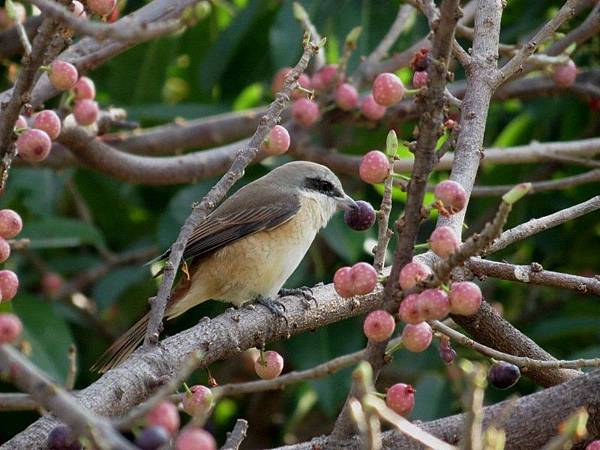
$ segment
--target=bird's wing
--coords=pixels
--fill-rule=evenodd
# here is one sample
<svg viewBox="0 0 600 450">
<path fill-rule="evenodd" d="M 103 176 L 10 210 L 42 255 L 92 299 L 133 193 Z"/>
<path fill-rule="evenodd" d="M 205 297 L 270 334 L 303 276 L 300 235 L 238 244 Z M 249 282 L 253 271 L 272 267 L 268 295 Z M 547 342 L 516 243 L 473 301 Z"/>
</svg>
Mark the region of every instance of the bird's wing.
<svg viewBox="0 0 600 450">
<path fill-rule="evenodd" d="M 299 210 L 300 204 L 297 200 L 265 206 L 251 207 L 233 212 L 208 216 L 194 231 L 188 242 L 183 255 L 184 260 L 205 255 L 241 238 L 260 231 L 271 230 L 285 223 L 294 217 Z"/>
</svg>

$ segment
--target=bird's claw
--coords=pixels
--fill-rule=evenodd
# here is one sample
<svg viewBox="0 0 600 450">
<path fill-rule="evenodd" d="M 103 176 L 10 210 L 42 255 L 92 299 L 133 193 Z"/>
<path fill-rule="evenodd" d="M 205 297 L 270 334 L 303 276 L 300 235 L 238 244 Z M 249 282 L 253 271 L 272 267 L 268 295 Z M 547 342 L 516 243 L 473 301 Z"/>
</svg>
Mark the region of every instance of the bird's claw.
<svg viewBox="0 0 600 450">
<path fill-rule="evenodd" d="M 284 319 L 287 326 L 288 321 L 285 315 L 286 308 L 284 304 L 278 300 L 274 300 L 268 297 L 258 296 L 255 301 L 259 304 L 267 308 L 270 312 L 276 316 Z"/>
<path fill-rule="evenodd" d="M 305 308 L 310 308 L 310 303 L 311 301 L 315 303 L 315 306 L 318 306 L 318 303 L 311 288 L 304 286 L 299 288 L 285 289 L 280 289 L 278 296 L 285 296 L 292 295 L 300 297 L 302 301 Z"/>
</svg>

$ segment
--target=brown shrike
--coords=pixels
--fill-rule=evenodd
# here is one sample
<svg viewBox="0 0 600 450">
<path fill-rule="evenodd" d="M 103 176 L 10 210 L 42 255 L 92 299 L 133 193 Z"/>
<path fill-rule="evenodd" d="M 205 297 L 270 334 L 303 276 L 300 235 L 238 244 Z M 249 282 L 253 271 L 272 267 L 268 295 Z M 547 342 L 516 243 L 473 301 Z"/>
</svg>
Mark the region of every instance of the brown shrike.
<svg viewBox="0 0 600 450">
<path fill-rule="evenodd" d="M 340 181 L 334 173 L 326 167 L 315 163 L 299 161 L 282 165 L 261 178 L 243 187 L 217 207 L 194 231 L 184 251 L 183 258 L 189 264 L 189 277 L 183 275 L 171 295 L 165 313 L 167 320 L 177 317 L 193 307 L 210 299 L 230 303 L 237 307 L 254 300 L 265 306 L 273 313 L 282 316 L 283 305 L 273 299 L 279 294 L 304 294 L 299 290 L 281 290 L 282 286 L 299 265 L 319 230 L 324 227 L 338 209 L 351 209 L 357 206 L 353 199 L 345 194 Z M 149 318 L 148 313 L 108 349 L 92 369 L 103 372 L 121 363 L 143 340 Z M 158 259 L 165 260 L 168 256 L 168 251 Z"/>
</svg>

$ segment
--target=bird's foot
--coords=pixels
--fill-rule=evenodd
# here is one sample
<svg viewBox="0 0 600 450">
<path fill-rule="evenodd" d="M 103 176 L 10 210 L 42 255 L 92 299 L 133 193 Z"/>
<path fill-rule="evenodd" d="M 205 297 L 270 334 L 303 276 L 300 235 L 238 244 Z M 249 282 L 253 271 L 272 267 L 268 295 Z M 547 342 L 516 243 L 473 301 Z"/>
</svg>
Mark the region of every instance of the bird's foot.
<svg viewBox="0 0 600 450">
<path fill-rule="evenodd" d="M 284 304 L 278 300 L 274 300 L 268 297 L 260 296 L 255 298 L 255 302 L 267 308 L 270 312 L 276 316 L 284 319 L 287 326 L 288 321 L 285 315 L 286 308 Z"/>
<path fill-rule="evenodd" d="M 279 296 L 287 296 L 291 295 L 300 297 L 302 301 L 305 308 L 310 308 L 310 303 L 311 301 L 315 303 L 315 306 L 318 306 L 318 303 L 311 288 L 304 286 L 303 287 L 297 288 L 288 289 L 282 288 L 278 293 Z"/>
</svg>

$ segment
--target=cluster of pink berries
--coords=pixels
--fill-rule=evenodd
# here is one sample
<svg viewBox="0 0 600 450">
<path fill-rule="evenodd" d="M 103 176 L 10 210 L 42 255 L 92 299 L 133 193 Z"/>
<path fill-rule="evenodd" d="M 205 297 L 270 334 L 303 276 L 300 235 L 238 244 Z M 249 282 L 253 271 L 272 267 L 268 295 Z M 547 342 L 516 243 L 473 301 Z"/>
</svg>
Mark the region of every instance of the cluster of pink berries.
<svg viewBox="0 0 600 450">
<path fill-rule="evenodd" d="M 378 274 L 374 267 L 368 263 L 364 262 L 359 262 L 350 267 L 343 267 L 337 270 L 333 277 L 334 288 L 339 295 L 344 298 L 349 298 L 358 295 L 366 295 L 374 290 L 378 281 Z"/>
<path fill-rule="evenodd" d="M 158 450 L 172 443 L 173 450 L 216 450 L 217 446 L 215 439 L 211 434 L 202 428 L 189 426 L 180 431 L 181 422 L 178 407 L 168 401 L 162 401 L 152 408 L 145 416 L 145 426 L 135 437 L 135 446 L 142 450 Z M 205 386 L 197 385 L 190 388 L 182 402 L 182 410 L 193 416 L 209 412 L 213 404 L 213 395 L 211 390 Z M 47 448 L 65 450 L 65 449 L 74 450 L 83 448 L 81 443 L 66 425 L 61 425 L 54 428 L 49 435 L 47 442 Z"/>
<path fill-rule="evenodd" d="M 94 99 L 96 95 L 96 91 L 94 83 L 90 78 L 83 76 L 80 77 L 77 68 L 70 63 L 56 59 L 49 67 L 48 76 L 51 84 L 57 89 L 61 91 L 72 90 L 74 96 L 73 115 L 76 122 L 80 125 L 85 126 L 92 125 L 98 118 L 99 112 L 99 108 L 97 103 Z"/>
<path fill-rule="evenodd" d="M 321 93 L 330 90 L 334 90 L 333 98 L 338 108 L 344 111 L 351 111 L 359 108 L 364 116 L 368 119 L 374 121 L 380 120 L 385 114 L 387 108 L 401 101 L 405 93 L 405 89 L 400 79 L 393 73 L 384 73 L 377 76 L 373 83 L 372 92 L 361 99 L 357 89 L 351 84 L 338 77 L 338 67 L 334 63 L 323 67 L 311 77 L 303 73 L 298 80 L 299 88 L 292 95 L 294 102 L 291 110 L 293 119 L 303 127 L 312 127 L 320 118 L 321 114 L 318 104 L 312 99 L 311 90 Z M 284 81 L 291 68 L 286 67 L 279 70 L 275 75 L 272 82 L 272 90 L 274 94 L 283 88 Z"/>
<path fill-rule="evenodd" d="M 37 163 L 47 158 L 51 150 L 52 141 L 60 135 L 62 126 L 60 117 L 53 110 L 43 110 L 34 115 L 31 129 L 24 117 L 20 115 L 15 124 L 15 131 L 18 135 L 16 146 L 19 156 L 24 160 L 31 163 Z M 76 67 L 66 61 L 56 60 L 48 66 L 48 75 L 50 83 L 57 89 L 63 91 L 72 90 L 75 102 L 73 106 L 73 117 L 78 124 L 85 126 L 95 123 L 99 114 L 98 104 L 94 100 L 96 94 L 95 85 L 91 79 L 85 76 L 79 77 Z"/>
<path fill-rule="evenodd" d="M 21 232 L 23 224 L 20 215 L 14 211 L 9 209 L 0 210 L 0 262 L 4 262 L 9 258 L 11 250 L 9 242 L 7 240 L 15 237 Z M 4 313 L 0 315 L 0 344 L 9 343 L 14 342 L 21 334 L 23 327 L 21 321 L 16 315 L 9 313 Z M 15 297 L 19 286 L 19 280 L 16 274 L 10 270 L 0 270 L 0 302 L 9 301 Z"/>
</svg>

